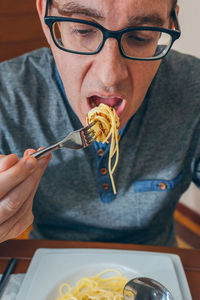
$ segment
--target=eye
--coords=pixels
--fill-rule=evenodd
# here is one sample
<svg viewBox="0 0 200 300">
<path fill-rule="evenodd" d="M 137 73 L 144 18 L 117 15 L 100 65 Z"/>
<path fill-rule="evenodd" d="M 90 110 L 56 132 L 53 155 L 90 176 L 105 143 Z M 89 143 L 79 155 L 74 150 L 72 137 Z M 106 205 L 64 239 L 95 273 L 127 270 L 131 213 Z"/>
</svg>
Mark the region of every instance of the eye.
<svg viewBox="0 0 200 300">
<path fill-rule="evenodd" d="M 87 26 L 83 25 L 85 26 L 80 25 L 82 26 L 78 25 L 80 26 L 75 25 L 77 26 L 73 26 L 72 30 L 72 34 L 76 34 L 84 37 L 85 36 L 91 36 L 95 35 L 97 31 L 95 27 Z"/>
<path fill-rule="evenodd" d="M 127 41 L 130 43 L 135 43 L 133 42 L 142 43 L 148 43 L 152 41 L 152 36 L 149 35 L 145 33 L 145 34 L 142 32 L 130 32 L 126 37 Z"/>
</svg>

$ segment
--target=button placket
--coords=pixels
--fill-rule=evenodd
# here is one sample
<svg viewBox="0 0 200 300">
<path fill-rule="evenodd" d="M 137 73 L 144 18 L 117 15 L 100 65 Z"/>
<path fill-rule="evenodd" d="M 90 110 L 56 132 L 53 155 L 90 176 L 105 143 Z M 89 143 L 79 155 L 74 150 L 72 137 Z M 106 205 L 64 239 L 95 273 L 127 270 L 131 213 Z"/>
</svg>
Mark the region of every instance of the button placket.
<svg viewBox="0 0 200 300">
<path fill-rule="evenodd" d="M 109 185 L 110 179 L 109 174 L 107 168 L 105 167 L 108 163 L 108 153 L 107 151 L 104 155 L 104 156 L 101 157 L 99 167 L 99 172 L 101 175 L 101 189 L 103 189 L 103 191 L 108 191 L 110 187 L 110 183 Z"/>
<path fill-rule="evenodd" d="M 113 193 L 112 188 L 111 182 L 107 166 L 108 166 L 109 148 L 108 146 L 105 150 L 101 148 L 96 151 L 97 167 L 97 172 L 98 172 L 97 176 L 99 191 L 101 199 L 101 201 L 107 203 L 113 201 L 115 197 Z"/>
</svg>

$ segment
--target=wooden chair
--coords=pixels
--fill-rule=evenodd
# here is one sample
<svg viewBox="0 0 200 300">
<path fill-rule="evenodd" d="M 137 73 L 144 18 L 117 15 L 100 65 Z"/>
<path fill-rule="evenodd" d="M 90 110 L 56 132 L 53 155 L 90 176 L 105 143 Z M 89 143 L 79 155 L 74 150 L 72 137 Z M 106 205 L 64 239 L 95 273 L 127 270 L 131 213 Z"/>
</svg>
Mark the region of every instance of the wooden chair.
<svg viewBox="0 0 200 300">
<path fill-rule="evenodd" d="M 48 46 L 40 24 L 39 16 L 38 16 L 36 8 L 36 0 L 0 0 L 0 62 L 20 55 L 24 53 L 44 46 Z"/>
</svg>

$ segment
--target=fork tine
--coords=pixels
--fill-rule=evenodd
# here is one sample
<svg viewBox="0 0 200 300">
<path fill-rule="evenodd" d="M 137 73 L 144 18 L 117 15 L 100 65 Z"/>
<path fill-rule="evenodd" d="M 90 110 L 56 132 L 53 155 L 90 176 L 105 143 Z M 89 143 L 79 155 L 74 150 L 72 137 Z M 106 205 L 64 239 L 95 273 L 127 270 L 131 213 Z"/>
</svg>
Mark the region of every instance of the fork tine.
<svg viewBox="0 0 200 300">
<path fill-rule="evenodd" d="M 89 144 L 90 144 L 94 141 L 95 141 L 96 138 L 94 130 L 92 133 L 86 136 L 87 142 Z"/>
<path fill-rule="evenodd" d="M 93 122 L 88 125 L 89 126 L 84 127 L 81 131 L 82 140 L 83 144 L 83 147 L 86 147 L 95 141 L 95 132 L 92 128 L 96 122 L 96 121 Z"/>
<path fill-rule="evenodd" d="M 95 134 L 95 132 L 92 128 L 91 130 L 88 130 L 84 132 L 85 137 L 89 137 Z"/>
<path fill-rule="evenodd" d="M 94 136 L 93 138 L 87 139 L 87 145 L 88 145 L 92 144 L 95 140 Z"/>
<path fill-rule="evenodd" d="M 88 129 L 89 129 L 93 126 L 95 125 L 96 121 L 95 121 L 91 123 L 87 126 L 83 128 L 84 133 L 88 131 Z"/>
<path fill-rule="evenodd" d="M 84 134 L 85 136 L 86 141 L 89 145 L 90 144 L 95 140 L 95 131 L 93 130 L 88 131 L 90 132 L 86 131 L 88 132 Z"/>
<path fill-rule="evenodd" d="M 93 137 L 92 137 L 88 140 L 88 144 L 92 144 L 96 139 L 94 135 Z"/>
<path fill-rule="evenodd" d="M 81 129 L 80 135 L 81 135 L 83 147 L 87 147 L 89 145 L 93 142 L 95 141 L 95 134 L 94 130 L 86 130 L 85 132 L 84 128 L 82 131 Z"/>
</svg>

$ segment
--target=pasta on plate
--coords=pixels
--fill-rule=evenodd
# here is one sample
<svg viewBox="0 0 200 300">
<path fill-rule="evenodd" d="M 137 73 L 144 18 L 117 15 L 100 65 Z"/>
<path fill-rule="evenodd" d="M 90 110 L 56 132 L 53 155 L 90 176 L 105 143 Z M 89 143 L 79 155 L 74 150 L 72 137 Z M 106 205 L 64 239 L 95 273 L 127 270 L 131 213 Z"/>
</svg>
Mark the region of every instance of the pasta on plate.
<svg viewBox="0 0 200 300">
<path fill-rule="evenodd" d="M 128 279 L 121 274 L 121 272 L 115 269 L 107 269 L 94 276 L 86 277 L 80 279 L 75 286 L 71 286 L 70 284 L 66 283 L 62 283 L 59 288 L 59 292 L 60 296 L 55 300 L 63 300 L 67 299 L 70 300 L 123 300 L 123 289 Z"/>
</svg>

